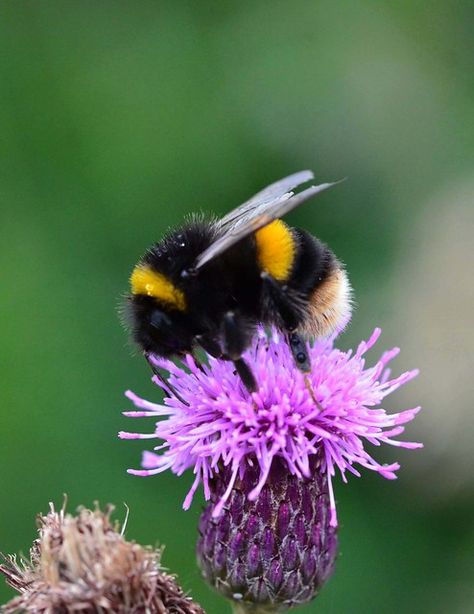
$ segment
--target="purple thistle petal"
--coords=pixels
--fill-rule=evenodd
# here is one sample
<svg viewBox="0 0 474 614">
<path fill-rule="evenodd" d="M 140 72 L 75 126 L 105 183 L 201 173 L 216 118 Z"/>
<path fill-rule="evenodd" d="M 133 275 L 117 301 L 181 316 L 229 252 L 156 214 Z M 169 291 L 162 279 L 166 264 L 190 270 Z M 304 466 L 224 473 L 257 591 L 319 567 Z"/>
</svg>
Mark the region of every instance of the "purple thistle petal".
<svg viewBox="0 0 474 614">
<path fill-rule="evenodd" d="M 194 469 L 195 479 L 183 506 L 188 508 L 198 487 L 202 482 L 206 501 L 210 496 L 210 484 L 223 467 L 227 467 L 228 482 L 213 510 L 213 518 L 221 513 L 237 479 L 249 465 L 257 468 L 256 485 L 246 494 L 249 500 L 257 499 L 266 483 L 274 458 L 280 458 L 286 463 L 289 473 L 301 479 L 310 477 L 311 458 L 318 454 L 321 458 L 321 471 L 327 475 L 330 501 L 331 525 L 337 525 L 332 479 L 338 471 L 346 482 L 346 471 L 360 477 L 357 465 L 376 472 L 388 479 L 395 479 L 399 464 L 383 465 L 377 462 L 365 448 L 366 442 L 376 446 L 383 444 L 410 449 L 422 447 L 420 443 L 399 441 L 396 437 L 403 433 L 405 424 L 413 420 L 420 408 L 409 409 L 390 415 L 380 406 L 384 398 L 417 376 L 418 370 L 408 371 L 393 379 L 387 366 L 399 353 L 398 347 L 385 352 L 373 367 L 366 367 L 365 354 L 375 345 L 382 331 L 376 328 L 368 340 L 360 343 L 356 351 L 343 352 L 333 347 L 334 338 L 318 341 L 309 346 L 312 370 L 306 377 L 298 370 L 283 336 L 274 329 L 268 338 L 261 330 L 244 357 L 255 374 L 259 387 L 251 396 L 235 373 L 233 363 L 209 357 L 209 364 L 199 368 L 191 356 L 187 356 L 180 365 L 159 357 L 151 358 L 155 365 L 170 372 L 169 381 L 185 403 L 175 397 L 165 397 L 164 404 L 151 403 L 128 391 L 126 395 L 138 410 L 123 413 L 130 417 L 159 417 L 154 433 L 144 434 L 120 432 L 119 436 L 124 439 L 157 439 L 164 442 L 155 448 L 161 454 L 145 453 L 141 470 L 129 470 L 136 475 L 151 475 L 169 469 L 178 476 L 188 469 Z M 156 384 L 163 387 L 158 378 L 152 378 Z M 308 390 L 308 380 L 313 393 Z"/>
</svg>

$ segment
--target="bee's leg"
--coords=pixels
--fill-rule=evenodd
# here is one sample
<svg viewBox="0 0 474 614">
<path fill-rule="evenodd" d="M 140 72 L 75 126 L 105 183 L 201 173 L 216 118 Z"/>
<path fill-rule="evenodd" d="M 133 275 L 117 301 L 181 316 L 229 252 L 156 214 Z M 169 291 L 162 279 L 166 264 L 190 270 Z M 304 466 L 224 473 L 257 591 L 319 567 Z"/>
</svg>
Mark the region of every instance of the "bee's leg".
<svg viewBox="0 0 474 614">
<path fill-rule="evenodd" d="M 216 339 L 209 335 L 197 335 L 194 340 L 203 348 L 206 353 L 215 358 L 222 358 L 222 350 L 219 344 Z"/>
<path fill-rule="evenodd" d="M 212 336 L 208 335 L 195 335 L 194 341 L 209 355 L 215 358 L 222 358 L 222 351 L 218 343 Z M 198 368 L 203 372 L 205 371 L 201 362 L 193 351 L 193 359 Z"/>
<path fill-rule="evenodd" d="M 176 390 L 165 378 L 161 373 L 156 365 L 152 362 L 150 352 L 144 352 L 144 356 L 151 368 L 153 373 L 162 384 L 165 391 L 170 396 L 176 397 L 179 401 L 185 405 L 190 406 L 179 394 Z"/>
<path fill-rule="evenodd" d="M 250 394 L 257 391 L 257 384 L 254 375 L 252 371 L 245 361 L 244 359 L 240 358 L 232 361 L 238 374 L 244 385 Z"/>
<path fill-rule="evenodd" d="M 298 333 L 294 332 L 288 332 L 287 335 L 288 343 L 293 355 L 296 364 L 300 370 L 304 373 L 309 373 L 311 370 L 311 365 L 306 343 L 303 339 Z"/>
<path fill-rule="evenodd" d="M 224 357 L 233 361 L 235 368 L 247 390 L 251 393 L 257 391 L 257 384 L 253 372 L 242 357 L 242 354 L 250 343 L 253 331 L 234 311 L 228 311 L 224 317 L 222 330 Z"/>
<path fill-rule="evenodd" d="M 204 369 L 203 365 L 201 361 L 196 354 L 197 353 L 193 351 L 191 354 L 193 360 L 196 366 L 200 371 L 204 373 L 205 372 Z"/>
<path fill-rule="evenodd" d="M 295 331 L 300 323 L 301 319 L 300 313 L 295 308 L 287 293 L 285 286 L 280 284 L 277 280 L 266 272 L 262 272 L 261 277 L 266 297 L 282 324 L 283 329 L 290 332 Z"/>
<path fill-rule="evenodd" d="M 309 374 L 311 370 L 311 364 L 306 342 L 304 340 L 297 332 L 288 332 L 287 335 L 288 343 L 293 355 L 297 367 L 303 372 L 305 385 L 313 401 L 320 410 L 321 412 L 323 409 L 316 397 L 309 377 Z"/>
<path fill-rule="evenodd" d="M 282 324 L 283 329 L 287 332 L 288 343 L 293 355 L 296 364 L 301 371 L 308 373 L 311 369 L 310 360 L 305 341 L 296 331 L 301 319 L 300 313 L 296 310 L 288 296 L 284 286 L 267 273 L 262 271 L 261 276 L 267 298 L 271 303 L 273 308 Z"/>
<path fill-rule="evenodd" d="M 262 271 L 261 276 L 266 294 L 269 299 L 272 303 L 287 334 L 288 344 L 291 350 L 296 366 L 303 372 L 305 384 L 313 400 L 318 407 L 322 409 L 314 394 L 308 374 L 311 372 L 311 364 L 306 342 L 296 330 L 300 322 L 300 315 L 294 307 L 288 297 L 284 287 L 268 273 Z"/>
</svg>

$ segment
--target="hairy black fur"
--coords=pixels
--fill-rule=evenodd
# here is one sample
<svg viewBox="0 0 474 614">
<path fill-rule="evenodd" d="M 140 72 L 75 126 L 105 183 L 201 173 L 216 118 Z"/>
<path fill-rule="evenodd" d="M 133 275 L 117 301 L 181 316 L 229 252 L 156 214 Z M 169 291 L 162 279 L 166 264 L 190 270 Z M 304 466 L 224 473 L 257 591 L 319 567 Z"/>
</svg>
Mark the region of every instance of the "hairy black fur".
<svg viewBox="0 0 474 614">
<path fill-rule="evenodd" d="M 214 222 L 195 219 L 167 236 L 148 250 L 140 262 L 165 275 L 186 296 L 187 310 L 183 312 L 171 308 L 150 297 L 138 295 L 129 297 L 129 312 L 134 340 L 144 351 L 163 356 L 179 355 L 192 352 L 196 345 L 213 350 L 212 353 L 235 361 L 249 345 L 259 323 L 266 325 L 274 324 L 287 331 L 295 330 L 307 315 L 308 300 L 315 288 L 325 280 L 336 260 L 327 247 L 303 230 L 291 229 L 297 246 L 293 268 L 287 281 L 283 284 L 263 274 L 258 265 L 254 234 L 250 235 L 204 266 L 195 274 L 190 270 L 197 256 L 215 240 L 217 230 Z"/>
</svg>

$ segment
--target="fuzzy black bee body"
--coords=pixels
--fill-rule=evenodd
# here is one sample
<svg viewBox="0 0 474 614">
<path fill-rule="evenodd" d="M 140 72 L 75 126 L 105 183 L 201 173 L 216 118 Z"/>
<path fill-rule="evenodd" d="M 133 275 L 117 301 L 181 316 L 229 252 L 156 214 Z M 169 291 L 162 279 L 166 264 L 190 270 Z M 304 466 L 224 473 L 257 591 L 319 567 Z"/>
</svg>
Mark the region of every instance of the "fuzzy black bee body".
<svg viewBox="0 0 474 614">
<path fill-rule="evenodd" d="M 297 363 L 304 371 L 309 368 L 308 357 L 299 334 L 320 336 L 330 334 L 348 319 L 350 310 L 350 288 L 344 271 L 331 251 L 317 239 L 303 230 L 288 227 L 279 217 L 311 196 L 332 184 L 309 188 L 298 194 L 288 191 L 313 176 L 308 171 L 284 179 L 268 188 L 221 220 L 207 220 L 195 218 L 150 248 L 140 260 L 132 273 L 129 309 L 133 338 L 146 355 L 172 356 L 190 354 L 199 346 L 214 356 L 233 361 L 244 383 L 250 391 L 256 389 L 256 382 L 241 356 L 250 344 L 259 324 L 276 326 L 287 333 Z"/>
</svg>

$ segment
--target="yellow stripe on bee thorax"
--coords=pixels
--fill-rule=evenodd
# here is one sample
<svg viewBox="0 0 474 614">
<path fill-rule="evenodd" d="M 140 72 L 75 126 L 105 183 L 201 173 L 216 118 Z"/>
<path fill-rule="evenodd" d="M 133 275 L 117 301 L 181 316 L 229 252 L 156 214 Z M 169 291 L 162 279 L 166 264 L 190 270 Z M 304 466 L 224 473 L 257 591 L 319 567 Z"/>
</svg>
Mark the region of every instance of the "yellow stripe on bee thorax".
<svg viewBox="0 0 474 614">
<path fill-rule="evenodd" d="M 162 274 L 153 270 L 147 266 L 142 264 L 138 264 L 133 271 L 130 280 L 132 292 L 133 295 L 144 295 L 152 297 L 163 303 L 180 311 L 186 311 L 186 302 L 184 293 L 179 289 L 175 287 L 173 283 Z"/>
<path fill-rule="evenodd" d="M 255 233 L 257 252 L 257 258 L 260 268 L 279 281 L 286 281 L 290 275 L 294 260 L 296 249 L 294 238 L 289 227 L 282 221 L 278 219 L 259 230 Z"/>
</svg>

